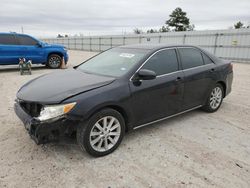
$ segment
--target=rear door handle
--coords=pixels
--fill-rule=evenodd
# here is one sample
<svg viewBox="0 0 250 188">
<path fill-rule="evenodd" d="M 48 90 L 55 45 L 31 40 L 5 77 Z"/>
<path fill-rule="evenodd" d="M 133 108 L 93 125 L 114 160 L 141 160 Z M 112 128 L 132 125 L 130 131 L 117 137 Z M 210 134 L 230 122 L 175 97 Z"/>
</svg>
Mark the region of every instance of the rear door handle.
<svg viewBox="0 0 250 188">
<path fill-rule="evenodd" d="M 211 71 L 209 72 L 214 72 L 216 70 L 213 68 L 209 70 Z"/>
<path fill-rule="evenodd" d="M 175 81 L 177 82 L 182 80 L 182 78 L 181 77 L 177 77 Z"/>
</svg>

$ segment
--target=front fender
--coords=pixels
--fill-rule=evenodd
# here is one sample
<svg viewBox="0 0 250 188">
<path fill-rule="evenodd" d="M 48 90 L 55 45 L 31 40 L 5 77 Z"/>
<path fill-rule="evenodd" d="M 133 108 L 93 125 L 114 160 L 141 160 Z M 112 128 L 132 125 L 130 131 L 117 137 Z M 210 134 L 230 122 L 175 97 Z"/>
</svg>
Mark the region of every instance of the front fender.
<svg viewBox="0 0 250 188">
<path fill-rule="evenodd" d="M 112 108 L 118 111 L 123 115 L 125 120 L 127 124 L 130 124 L 131 115 L 130 100 L 129 95 L 130 97 L 130 92 L 128 86 L 126 85 L 122 85 L 118 86 L 119 84 L 120 83 L 115 83 L 106 86 L 89 91 L 78 95 L 68 99 L 63 102 L 67 103 L 72 102 L 76 102 L 77 104 L 75 108 L 69 113 L 75 117 L 79 117 L 79 120 L 84 121 L 88 120 L 93 114 L 100 110 L 104 108 Z"/>
</svg>

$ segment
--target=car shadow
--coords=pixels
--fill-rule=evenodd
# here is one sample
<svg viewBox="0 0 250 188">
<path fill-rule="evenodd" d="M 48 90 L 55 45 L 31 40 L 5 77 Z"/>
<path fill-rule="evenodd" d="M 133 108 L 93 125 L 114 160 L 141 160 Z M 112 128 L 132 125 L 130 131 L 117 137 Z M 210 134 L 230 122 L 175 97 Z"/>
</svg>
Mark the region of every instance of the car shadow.
<svg viewBox="0 0 250 188">
<path fill-rule="evenodd" d="M 138 136 L 141 136 L 147 134 L 151 134 L 153 130 L 158 129 L 161 127 L 167 127 L 171 128 L 171 126 L 176 126 L 176 122 L 179 121 L 187 120 L 188 119 L 193 118 L 193 116 L 198 116 L 205 112 L 199 109 L 198 109 L 191 111 L 159 122 L 143 127 L 134 130 L 126 133 L 122 142 L 121 147 L 118 147 L 118 152 L 122 152 L 121 148 L 123 147 L 123 144 L 127 146 L 126 142 L 135 143 L 138 138 Z M 70 159 L 71 158 L 66 156 L 71 156 L 72 154 L 76 155 L 76 157 L 84 159 L 95 159 L 95 157 L 90 156 L 86 151 L 82 151 L 80 147 L 78 145 L 76 139 L 76 135 L 72 135 L 74 136 L 67 136 L 60 138 L 60 140 L 54 143 L 51 143 L 43 145 L 44 146 L 48 148 L 49 150 L 53 150 L 57 152 L 57 155 L 65 155 L 63 156 Z"/>
<path fill-rule="evenodd" d="M 47 152 L 51 153 L 51 152 L 59 158 L 63 158 L 68 160 L 77 159 L 96 159 L 90 155 L 85 151 L 82 151 L 80 147 L 77 143 L 76 136 L 65 136 L 63 137 L 62 137 L 56 142 L 45 144 L 42 145 L 44 151 Z"/>
<path fill-rule="evenodd" d="M 155 132 L 153 131 L 160 132 L 164 129 L 164 131 L 171 131 L 172 127 L 174 127 L 178 126 L 178 122 L 184 122 L 189 120 L 195 117 L 204 116 L 202 115 L 207 114 L 206 112 L 200 109 L 196 109 L 189 112 L 184 113 L 171 118 L 154 123 L 151 124 L 134 130 L 129 132 L 126 134 L 122 143 L 127 143 L 125 142 L 134 143 L 138 141 L 138 137 L 143 137 L 143 135 L 151 135 L 151 134 Z M 190 123 L 186 125 L 190 127 Z"/>
<path fill-rule="evenodd" d="M 19 72 L 19 70 L 20 70 L 18 65 L 1 65 L 0 68 L 0 73 L 3 72 Z M 45 65 L 32 65 L 32 70 L 39 70 L 48 69 Z"/>
</svg>

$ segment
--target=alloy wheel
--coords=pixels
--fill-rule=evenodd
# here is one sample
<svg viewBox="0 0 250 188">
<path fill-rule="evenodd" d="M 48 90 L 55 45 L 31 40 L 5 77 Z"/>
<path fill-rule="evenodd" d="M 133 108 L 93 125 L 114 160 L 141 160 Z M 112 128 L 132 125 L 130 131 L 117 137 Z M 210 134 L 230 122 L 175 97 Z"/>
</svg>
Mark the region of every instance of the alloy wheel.
<svg viewBox="0 0 250 188">
<path fill-rule="evenodd" d="M 53 57 L 50 57 L 49 62 L 50 67 L 54 68 L 58 68 L 60 66 L 61 62 L 61 61 L 60 57 L 55 56 L 51 56 Z"/>
<path fill-rule="evenodd" d="M 216 87 L 212 90 L 210 98 L 210 107 L 213 109 L 217 109 L 219 107 L 222 100 L 222 91 L 220 87 Z"/>
<path fill-rule="evenodd" d="M 121 134 L 121 125 L 119 121 L 115 117 L 111 116 L 107 116 L 103 117 L 96 122 L 91 130 L 89 138 L 91 147 L 96 151 L 100 152 L 104 152 L 109 150 L 113 148 L 116 144 L 118 141 Z"/>
</svg>

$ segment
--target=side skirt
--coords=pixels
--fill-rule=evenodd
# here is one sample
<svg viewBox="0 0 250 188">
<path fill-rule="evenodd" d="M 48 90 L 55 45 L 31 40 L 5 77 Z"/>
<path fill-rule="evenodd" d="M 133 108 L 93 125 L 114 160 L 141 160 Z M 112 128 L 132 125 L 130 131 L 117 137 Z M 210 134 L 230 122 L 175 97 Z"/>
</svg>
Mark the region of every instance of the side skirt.
<svg viewBox="0 0 250 188">
<path fill-rule="evenodd" d="M 186 110 L 173 115 L 169 116 L 156 120 L 153 121 L 148 123 L 137 126 L 133 128 L 134 130 L 148 125 L 162 121 L 168 119 L 182 114 L 196 109 L 202 107 L 202 105 L 199 105 L 199 106 Z"/>
</svg>

